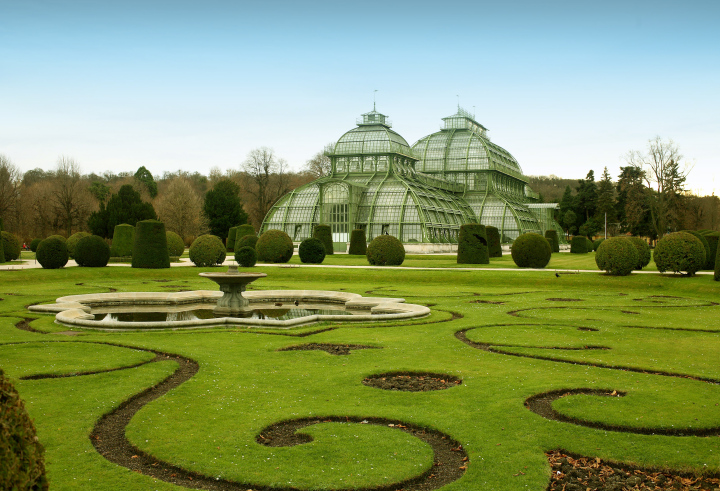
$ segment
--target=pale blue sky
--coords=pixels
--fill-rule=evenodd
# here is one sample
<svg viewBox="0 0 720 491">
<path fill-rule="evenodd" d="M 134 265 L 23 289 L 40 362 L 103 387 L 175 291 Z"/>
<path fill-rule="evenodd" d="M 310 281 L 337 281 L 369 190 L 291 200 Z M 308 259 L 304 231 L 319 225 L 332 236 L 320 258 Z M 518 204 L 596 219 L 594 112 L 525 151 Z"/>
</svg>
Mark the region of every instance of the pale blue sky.
<svg viewBox="0 0 720 491">
<path fill-rule="evenodd" d="M 354 125 L 356 116 L 371 109 L 374 88 L 379 110 L 390 116 L 394 128 L 411 143 L 439 129 L 441 118 L 454 112 L 458 101 L 489 129 L 492 140 L 514 154 L 527 175 L 548 174 L 581 178 L 592 168 L 598 176 L 606 165 L 615 177 L 627 150 L 645 148 L 647 140 L 657 135 L 675 140 L 688 161 L 696 163 L 689 182 L 692 189 L 711 193 L 720 161 L 720 1 L 567 1 L 449 2 L 151 1 L 67 1 L 0 0 L 0 151 L 22 169 L 53 168 L 59 155 L 75 157 L 85 172 L 133 171 L 143 164 L 155 174 L 181 169 L 206 173 L 211 167 L 238 168 L 251 148 L 270 146 L 295 169 Z"/>
</svg>

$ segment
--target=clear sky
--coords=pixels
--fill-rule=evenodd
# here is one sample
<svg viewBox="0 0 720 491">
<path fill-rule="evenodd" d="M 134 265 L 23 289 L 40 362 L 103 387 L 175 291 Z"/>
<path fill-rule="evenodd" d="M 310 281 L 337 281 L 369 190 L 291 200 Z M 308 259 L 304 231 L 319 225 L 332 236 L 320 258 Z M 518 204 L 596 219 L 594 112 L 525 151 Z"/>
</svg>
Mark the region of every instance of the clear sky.
<svg viewBox="0 0 720 491">
<path fill-rule="evenodd" d="M 720 1 L 466 1 L 267 1 L 0 0 L 0 151 L 24 171 L 37 167 L 52 169 L 61 154 L 75 158 L 85 172 L 134 171 L 143 164 L 155 175 L 180 169 L 205 173 L 212 167 L 237 168 L 251 149 L 266 145 L 295 168 L 354 126 L 356 117 L 372 108 L 373 91 L 377 89 L 377 105 L 409 143 L 438 130 L 442 118 L 455 112 L 458 102 L 490 130 L 491 139 L 514 155 L 526 174 L 581 178 L 592 168 L 598 177 L 605 165 L 616 178 L 624 154 L 633 149 L 643 150 L 651 137 L 672 138 L 693 167 L 688 184 L 697 192 L 720 194 L 720 19 Z"/>
</svg>

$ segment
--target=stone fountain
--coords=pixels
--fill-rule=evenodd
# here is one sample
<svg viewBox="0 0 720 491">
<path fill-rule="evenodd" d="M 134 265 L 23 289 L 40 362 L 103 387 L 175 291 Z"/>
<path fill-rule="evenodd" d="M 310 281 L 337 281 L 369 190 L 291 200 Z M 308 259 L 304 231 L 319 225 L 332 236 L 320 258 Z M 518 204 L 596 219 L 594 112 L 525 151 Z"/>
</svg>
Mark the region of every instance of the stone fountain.
<svg viewBox="0 0 720 491">
<path fill-rule="evenodd" d="M 213 312 L 216 317 L 240 317 L 252 315 L 249 306 L 249 300 L 242 295 L 242 292 L 246 291 L 246 286 L 257 279 L 268 276 L 264 273 L 239 273 L 236 265 L 230 265 L 227 272 L 213 272 L 199 273 L 200 276 L 207 278 L 219 284 L 223 296 L 217 301 L 217 305 Z"/>
</svg>

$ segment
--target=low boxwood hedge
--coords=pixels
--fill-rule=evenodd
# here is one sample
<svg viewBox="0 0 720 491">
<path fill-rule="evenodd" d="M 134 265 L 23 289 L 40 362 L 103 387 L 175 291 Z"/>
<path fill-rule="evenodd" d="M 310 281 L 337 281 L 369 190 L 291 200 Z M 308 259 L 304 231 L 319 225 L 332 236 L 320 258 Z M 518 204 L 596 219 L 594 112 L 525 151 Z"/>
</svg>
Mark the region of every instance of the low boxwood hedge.
<svg viewBox="0 0 720 491">
<path fill-rule="evenodd" d="M 514 241 L 511 247 L 511 253 L 513 260 L 518 267 L 525 268 L 543 268 L 549 263 L 552 253 L 552 249 L 549 241 L 544 237 L 536 233 L 529 232 L 521 235 Z"/>
<path fill-rule="evenodd" d="M 319 239 L 313 238 L 307 238 L 301 242 L 298 248 L 298 254 L 302 263 L 321 264 L 325 258 L 325 246 Z"/>
<path fill-rule="evenodd" d="M 208 234 L 198 236 L 189 248 L 189 258 L 197 267 L 204 267 L 215 266 L 223 263 L 226 257 L 226 249 L 220 238 L 214 235 Z"/>
<path fill-rule="evenodd" d="M 108 263 L 110 256 L 110 247 L 102 237 L 95 235 L 89 235 L 80 239 L 75 246 L 75 260 L 79 267 L 105 267 Z"/>
<path fill-rule="evenodd" d="M 255 247 L 259 261 L 263 262 L 278 263 L 285 263 L 290 260 L 294 252 L 294 245 L 288 234 L 280 230 L 271 229 L 263 233 L 258 239 Z"/>
<path fill-rule="evenodd" d="M 349 249 L 347 254 L 354 255 L 365 255 L 367 250 L 367 243 L 365 231 L 364 229 L 354 229 L 351 233 Z"/>
<path fill-rule="evenodd" d="M 52 236 L 40 242 L 36 254 L 36 259 L 44 269 L 56 269 L 64 267 L 67 263 L 69 258 L 66 243 L 58 238 Z"/>
<path fill-rule="evenodd" d="M 700 239 L 691 234 L 684 232 L 677 232 L 668 234 L 658 241 L 653 254 L 657 269 L 661 272 L 672 271 L 677 273 L 684 272 L 691 276 L 705 265 L 705 249 Z"/>
<path fill-rule="evenodd" d="M 613 237 L 602 241 L 597 249 L 595 259 L 598 269 L 606 271 L 609 275 L 622 276 L 629 275 L 637 266 L 639 253 L 637 249 L 631 241 L 626 238 L 620 237 Z"/>
<path fill-rule="evenodd" d="M 461 224 L 458 240 L 457 264 L 489 264 L 489 253 L 487 235 L 485 226 L 477 223 Z"/>
<path fill-rule="evenodd" d="M 405 250 L 403 245 L 396 237 L 388 235 L 380 235 L 373 239 L 367 247 L 366 258 L 371 265 L 389 266 L 400 265 L 404 262 L 405 256 Z"/>
<path fill-rule="evenodd" d="M 321 241 L 325 247 L 326 255 L 330 255 L 334 254 L 333 241 L 331 229 L 330 225 L 319 224 L 314 227 L 313 233 L 313 237 Z"/>
<path fill-rule="evenodd" d="M 249 268 L 254 267 L 257 262 L 257 255 L 256 250 L 252 247 L 247 246 L 243 246 L 234 251 L 234 257 L 236 262 L 242 267 Z"/>
</svg>

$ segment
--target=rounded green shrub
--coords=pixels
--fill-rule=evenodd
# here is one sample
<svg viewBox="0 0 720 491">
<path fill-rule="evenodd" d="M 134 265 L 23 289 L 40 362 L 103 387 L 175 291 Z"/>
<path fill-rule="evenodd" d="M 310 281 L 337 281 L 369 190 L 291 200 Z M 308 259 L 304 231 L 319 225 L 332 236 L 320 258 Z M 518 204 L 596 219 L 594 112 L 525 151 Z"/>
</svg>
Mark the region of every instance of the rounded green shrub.
<svg viewBox="0 0 720 491">
<path fill-rule="evenodd" d="M 244 247 L 251 247 L 255 250 L 258 239 L 257 235 L 246 235 L 236 241 L 235 245 L 237 249 Z"/>
<path fill-rule="evenodd" d="M 552 253 L 559 253 L 559 237 L 557 231 L 553 229 L 545 230 L 545 238 L 550 242 L 552 249 Z"/>
<path fill-rule="evenodd" d="M 367 243 L 365 231 L 364 229 L 354 229 L 351 233 L 348 254 L 353 255 L 365 255 L 367 250 Z"/>
<path fill-rule="evenodd" d="M 67 247 L 69 256 L 73 260 L 75 257 L 75 248 L 78 242 L 83 238 L 91 236 L 92 234 L 85 232 L 77 232 L 69 237 L 66 242 Z"/>
<path fill-rule="evenodd" d="M 44 450 L 37 437 L 35 428 L 17 391 L 0 368 L 0 489 L 7 490 L 22 490 L 45 491 L 50 488 L 46 477 L 43 454 Z"/>
<path fill-rule="evenodd" d="M 5 261 L 11 261 L 16 260 L 20 258 L 21 250 L 21 244 L 19 239 L 15 235 L 5 231 L 0 232 L 5 259 Z"/>
<path fill-rule="evenodd" d="M 56 269 L 64 267 L 67 263 L 69 258 L 66 243 L 52 236 L 40 242 L 36 254 L 36 259 L 44 269 Z"/>
<path fill-rule="evenodd" d="M 35 238 L 31 240 L 30 249 L 32 252 L 36 252 L 39 244 L 42 240 L 43 239 Z"/>
<path fill-rule="evenodd" d="M 90 235 L 79 240 L 76 245 L 75 250 L 75 260 L 78 266 L 87 267 L 105 267 L 109 261 L 110 255 L 110 248 L 106 242 L 102 237 L 95 235 Z"/>
<path fill-rule="evenodd" d="M 606 239 L 602 238 L 600 238 L 593 241 L 592 246 L 593 251 L 597 252 L 597 251 L 600 246 Z"/>
<path fill-rule="evenodd" d="M 371 265 L 389 266 L 400 265 L 404 262 L 405 256 L 405 250 L 403 245 L 398 239 L 393 236 L 387 235 L 381 235 L 373 239 L 367 247 L 366 258 Z"/>
<path fill-rule="evenodd" d="M 498 257 L 502 257 L 502 250 L 501 239 L 499 231 L 497 227 L 491 226 L 486 226 L 486 235 L 488 244 L 489 256 L 491 258 Z"/>
<path fill-rule="evenodd" d="M 542 236 L 536 233 L 529 232 L 521 235 L 514 241 L 511 247 L 511 253 L 513 260 L 518 267 L 525 268 L 543 268 L 549 263 L 552 253 L 552 249 L 549 241 Z"/>
<path fill-rule="evenodd" d="M 329 225 L 319 224 L 314 227 L 313 237 L 321 241 L 325 247 L 326 255 L 330 255 L 334 254 L 333 241 L 331 229 Z"/>
<path fill-rule="evenodd" d="M 706 256 L 706 261 L 701 269 L 715 269 L 706 267 L 708 262 L 708 259 L 710 255 L 710 247 L 709 243 L 707 239 L 703 234 L 698 231 L 687 230 L 682 231 L 688 233 L 699 239 L 703 245 L 705 252 Z"/>
<path fill-rule="evenodd" d="M 685 272 L 689 275 L 692 275 L 703 267 L 705 263 L 705 250 L 701 241 L 693 235 L 685 232 L 677 232 L 668 234 L 658 241 L 654 251 L 654 258 L 658 271 L 663 272 L 667 271 L 680 272 Z"/>
<path fill-rule="evenodd" d="M 626 238 L 635 246 L 638 253 L 638 262 L 634 268 L 634 270 L 641 270 L 648 265 L 651 259 L 651 250 L 647 242 L 643 239 L 639 237 L 631 236 Z"/>
<path fill-rule="evenodd" d="M 325 246 L 319 239 L 313 238 L 307 238 L 301 242 L 298 248 L 298 254 L 302 263 L 317 264 L 322 263 L 325 258 Z"/>
<path fill-rule="evenodd" d="M 588 240 L 585 236 L 573 236 L 571 240 L 571 246 L 570 253 L 577 254 L 583 254 L 588 252 L 587 248 L 587 244 Z"/>
<path fill-rule="evenodd" d="M 236 231 L 235 240 L 236 242 L 242 238 L 246 236 L 256 236 L 255 230 L 253 226 L 249 224 L 244 224 L 236 227 Z"/>
<path fill-rule="evenodd" d="M 288 234 L 283 231 L 274 229 L 266 231 L 258 239 L 255 247 L 259 261 L 274 263 L 285 263 L 289 261 L 294 252 L 294 245 Z"/>
<path fill-rule="evenodd" d="M 588 252 L 588 253 L 594 250 L 593 247 L 593 241 L 586 237 L 585 236 L 586 242 L 586 252 Z"/>
<path fill-rule="evenodd" d="M 168 250 L 169 257 L 177 257 L 181 256 L 184 252 L 185 248 L 184 242 L 180 235 L 174 232 L 170 231 L 166 231 L 166 238 Z"/>
<path fill-rule="evenodd" d="M 226 248 L 228 252 L 233 252 L 234 250 L 235 243 L 237 230 L 237 227 L 230 227 L 228 231 L 228 235 L 226 241 Z"/>
<path fill-rule="evenodd" d="M 486 229 L 484 225 L 473 223 L 461 225 L 459 233 L 458 241 L 457 264 L 489 264 L 489 253 Z"/>
<path fill-rule="evenodd" d="M 134 241 L 132 249 L 132 268 L 150 268 L 154 269 L 169 268 L 170 264 L 164 223 L 159 221 L 150 219 L 137 222 Z"/>
<path fill-rule="evenodd" d="M 629 275 L 635 268 L 638 262 L 638 258 L 639 254 L 637 249 L 631 241 L 623 237 L 612 237 L 605 240 L 603 239 L 596 252 L 595 260 L 599 269 L 606 271 L 609 275 L 622 276 Z"/>
<path fill-rule="evenodd" d="M 197 267 L 206 267 L 218 265 L 223 263 L 226 257 L 226 250 L 220 238 L 214 235 L 206 234 L 200 236 L 194 240 L 189 249 L 189 258 Z"/>
<path fill-rule="evenodd" d="M 715 269 L 716 260 L 718 245 L 720 238 L 720 233 L 716 232 L 710 232 L 705 234 L 704 234 L 710 248 L 710 258 L 708 261 L 706 257 L 706 264 L 704 269 L 713 270 Z"/>
<path fill-rule="evenodd" d="M 247 268 L 254 267 L 257 262 L 257 255 L 256 250 L 252 247 L 244 246 L 237 249 L 234 253 L 234 257 L 236 262 L 241 266 Z"/>
<path fill-rule="evenodd" d="M 127 257 L 132 256 L 134 240 L 135 240 L 135 227 L 128 224 L 120 224 L 115 226 L 111 244 L 111 257 Z"/>
<path fill-rule="evenodd" d="M 60 240 L 65 243 L 67 242 L 67 240 L 65 236 L 59 234 L 55 234 L 47 237 L 45 238 L 56 238 L 59 240 Z"/>
</svg>

